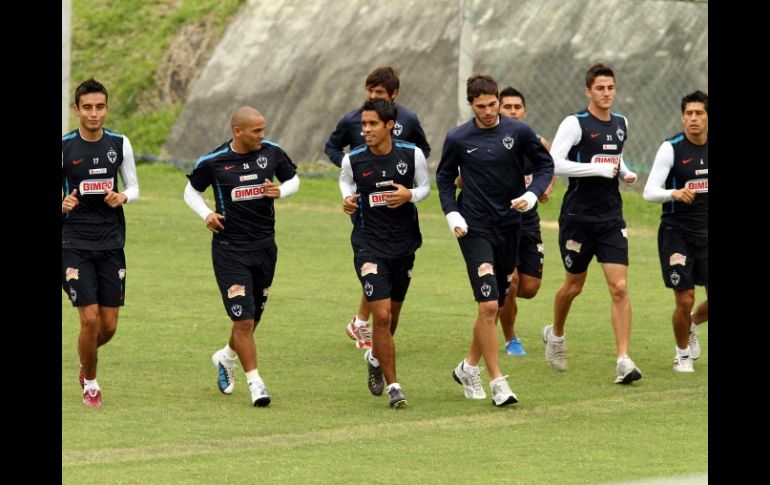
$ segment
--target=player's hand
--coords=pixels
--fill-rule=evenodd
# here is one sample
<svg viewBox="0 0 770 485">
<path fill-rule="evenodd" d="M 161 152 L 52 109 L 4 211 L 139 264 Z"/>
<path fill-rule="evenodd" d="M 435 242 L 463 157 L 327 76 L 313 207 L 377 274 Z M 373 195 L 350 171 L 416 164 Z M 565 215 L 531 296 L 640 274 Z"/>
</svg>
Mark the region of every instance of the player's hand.
<svg viewBox="0 0 770 485">
<path fill-rule="evenodd" d="M 389 208 L 397 208 L 410 201 L 412 197 L 412 192 L 404 186 L 393 181 L 392 186 L 396 188 L 395 192 L 385 194 L 384 197 L 387 202 Z"/>
<path fill-rule="evenodd" d="M 220 222 L 224 220 L 224 216 L 215 212 L 213 212 L 206 217 L 205 222 L 206 227 L 214 233 L 217 234 L 224 229 L 222 222 Z"/>
<path fill-rule="evenodd" d="M 266 197 L 275 199 L 280 197 L 280 187 L 267 178 L 266 177 L 264 182 L 265 190 Z"/>
<path fill-rule="evenodd" d="M 623 176 L 624 183 L 631 184 L 635 182 L 637 178 L 636 174 L 632 172 L 630 172 Z"/>
<path fill-rule="evenodd" d="M 112 208 L 116 208 L 124 204 L 127 200 L 127 196 L 122 193 L 118 193 L 106 188 L 105 189 L 105 195 L 104 202 L 108 204 Z"/>
<path fill-rule="evenodd" d="M 463 227 L 456 226 L 454 229 L 454 233 L 457 238 L 460 238 L 466 235 L 467 234 L 467 230 L 462 228 Z"/>
<path fill-rule="evenodd" d="M 693 202 L 696 195 L 696 192 L 690 189 L 686 188 L 675 190 L 672 192 L 672 196 L 673 200 L 687 204 L 691 204 Z"/>
<path fill-rule="evenodd" d="M 458 175 L 455 180 L 454 183 L 457 188 L 462 189 L 463 187 L 463 180 L 461 175 Z"/>
<path fill-rule="evenodd" d="M 72 190 L 72 192 L 65 197 L 62 202 L 62 214 L 67 213 L 75 209 L 79 202 L 77 198 L 77 188 Z"/>
<path fill-rule="evenodd" d="M 359 207 L 357 202 L 361 194 L 353 194 L 343 199 L 343 211 L 350 215 L 354 214 Z"/>
</svg>

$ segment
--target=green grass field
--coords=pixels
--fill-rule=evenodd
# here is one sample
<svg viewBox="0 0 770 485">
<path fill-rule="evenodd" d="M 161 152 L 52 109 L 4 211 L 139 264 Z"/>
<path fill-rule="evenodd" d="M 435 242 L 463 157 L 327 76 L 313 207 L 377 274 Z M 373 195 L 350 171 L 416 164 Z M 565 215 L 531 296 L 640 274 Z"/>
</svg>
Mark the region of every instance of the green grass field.
<svg viewBox="0 0 770 485">
<path fill-rule="evenodd" d="M 610 299 L 598 264 L 592 264 L 584 293 L 574 302 L 567 325 L 569 370 L 558 375 L 545 364 L 539 329 L 551 319 L 554 293 L 563 279 L 555 224 L 564 186 L 558 185 L 553 201 L 542 206 L 546 260 L 543 285 L 536 299 L 521 302 L 517 329 L 529 355 L 515 358 L 502 353 L 501 364 L 520 403 L 500 410 L 488 401 L 468 401 L 450 373 L 467 351 L 476 310 L 458 246 L 444 221 L 435 189 L 419 207 L 424 244 L 417 254 L 413 278 L 396 337 L 398 374 L 409 404 L 404 410 L 390 410 L 386 397 L 372 397 L 366 387 L 366 364 L 342 328 L 357 308 L 361 289 L 353 271 L 349 219 L 342 212 L 336 180 L 305 178 L 297 195 L 276 203 L 279 265 L 262 322 L 256 333 L 260 369 L 274 401 L 269 408 L 252 408 L 242 369 L 236 369 L 236 391 L 229 397 L 218 392 L 210 354 L 225 344 L 230 327 L 215 284 L 210 259 L 210 234 L 182 199 L 185 175 L 169 165 L 140 165 L 141 199 L 127 207 L 127 299 L 114 340 L 100 350 L 99 377 L 105 404 L 97 410 L 83 408 L 77 380 L 77 315 L 62 292 L 62 483 L 351 483 L 458 483 L 587 484 L 707 472 L 708 462 L 708 324 L 699 333 L 704 351 L 693 375 L 678 375 L 670 369 L 675 349 L 670 320 L 674 296 L 662 284 L 656 251 L 656 220 L 661 207 L 644 202 L 638 194 L 624 193 L 631 254 L 629 285 L 634 317 L 631 355 L 642 371 L 644 379 L 628 387 L 614 384 L 614 338 L 609 319 Z"/>
</svg>

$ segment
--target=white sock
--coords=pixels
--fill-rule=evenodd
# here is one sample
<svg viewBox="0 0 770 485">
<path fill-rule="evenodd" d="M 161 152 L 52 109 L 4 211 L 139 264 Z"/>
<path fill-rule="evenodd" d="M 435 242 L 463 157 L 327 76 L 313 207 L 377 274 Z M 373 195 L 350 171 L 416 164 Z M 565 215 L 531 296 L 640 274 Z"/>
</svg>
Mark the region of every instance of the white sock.
<svg viewBox="0 0 770 485">
<path fill-rule="evenodd" d="M 691 323 L 690 332 L 692 333 L 696 333 L 697 331 L 697 324 L 693 322 Z"/>
<path fill-rule="evenodd" d="M 246 372 L 245 373 L 246 379 L 249 384 L 253 383 L 262 384 L 263 384 L 263 382 L 261 378 L 257 369 L 256 368 L 250 371 Z"/>
<path fill-rule="evenodd" d="M 359 327 L 364 326 L 368 324 L 368 320 L 363 320 L 358 317 L 358 315 L 356 315 L 354 321 L 354 327 L 358 328 Z"/>
<path fill-rule="evenodd" d="M 689 345 L 684 349 L 680 349 L 677 345 L 676 352 L 678 357 L 682 357 L 686 358 L 689 357 L 690 353 L 690 349 Z"/>
<path fill-rule="evenodd" d="M 629 359 L 629 358 L 627 354 L 623 354 L 625 355 L 618 356 L 617 359 L 617 363 L 619 363 L 623 360 L 625 359 Z"/>
<path fill-rule="evenodd" d="M 478 372 L 479 368 L 478 365 L 474 366 L 471 366 L 467 361 L 467 359 L 463 359 L 463 367 L 461 368 L 467 372 L 471 372 L 469 371 L 475 372 L 473 373 Z"/>
<path fill-rule="evenodd" d="M 386 390 L 389 391 L 394 388 L 400 390 L 401 388 L 400 384 L 396 382 L 387 386 Z"/>
<path fill-rule="evenodd" d="M 225 344 L 227 345 L 223 348 L 223 354 L 227 359 L 232 360 L 237 360 L 238 356 L 235 350 L 230 347 L 229 344 Z"/>
<path fill-rule="evenodd" d="M 551 340 L 555 342 L 562 342 L 565 340 L 566 334 L 565 334 L 561 336 L 556 336 L 551 332 Z"/>
<path fill-rule="evenodd" d="M 375 357 L 374 357 L 372 352 L 368 350 L 365 356 L 370 364 L 375 367 L 379 367 L 381 365 L 380 364 L 379 360 Z"/>
<path fill-rule="evenodd" d="M 90 380 L 85 379 L 84 382 L 84 391 L 87 390 L 95 389 L 96 390 L 100 390 L 100 388 L 98 384 L 96 379 Z"/>
</svg>

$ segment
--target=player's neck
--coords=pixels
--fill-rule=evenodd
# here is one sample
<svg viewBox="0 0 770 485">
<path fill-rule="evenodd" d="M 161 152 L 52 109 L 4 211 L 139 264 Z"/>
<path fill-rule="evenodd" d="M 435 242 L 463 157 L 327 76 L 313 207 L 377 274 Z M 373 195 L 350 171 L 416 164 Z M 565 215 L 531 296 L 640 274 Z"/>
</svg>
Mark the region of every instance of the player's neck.
<svg viewBox="0 0 770 485">
<path fill-rule="evenodd" d="M 588 105 L 588 111 L 595 117 L 603 121 L 607 121 L 611 120 L 611 108 L 603 109 L 596 106 L 592 104 Z"/>
<path fill-rule="evenodd" d="M 699 135 L 693 135 L 686 133 L 685 132 L 685 136 L 689 142 L 695 145 L 702 145 L 706 144 L 707 140 L 707 132 L 705 132 Z"/>
<path fill-rule="evenodd" d="M 85 140 L 92 142 L 99 141 L 103 136 L 103 128 L 101 127 L 95 130 L 84 129 L 81 125 L 78 129 L 80 137 Z"/>
<path fill-rule="evenodd" d="M 370 152 L 374 155 L 379 156 L 383 156 L 389 154 L 392 150 L 393 145 L 392 143 L 392 139 L 387 139 L 387 138 L 378 144 L 374 146 L 369 147 Z"/>
</svg>

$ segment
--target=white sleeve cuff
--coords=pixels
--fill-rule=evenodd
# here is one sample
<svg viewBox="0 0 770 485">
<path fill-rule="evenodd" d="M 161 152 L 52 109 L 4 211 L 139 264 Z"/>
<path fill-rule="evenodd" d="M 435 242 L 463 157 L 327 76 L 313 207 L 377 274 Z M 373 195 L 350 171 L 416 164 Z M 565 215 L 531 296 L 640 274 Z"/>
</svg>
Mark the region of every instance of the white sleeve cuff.
<svg viewBox="0 0 770 485">
<path fill-rule="evenodd" d="M 299 176 L 295 174 L 292 178 L 285 181 L 279 186 L 280 198 L 287 197 L 297 192 L 300 185 L 300 181 Z"/>
<path fill-rule="evenodd" d="M 466 231 L 467 231 L 468 227 L 467 223 L 463 217 L 460 213 L 456 211 L 452 211 L 445 216 L 451 232 L 454 233 L 455 227 L 459 227 Z"/>
<path fill-rule="evenodd" d="M 512 200 L 512 203 L 516 202 L 520 200 L 525 200 L 528 206 L 519 212 L 525 212 L 531 210 L 537 202 L 537 197 L 532 191 L 527 191 L 521 196 L 517 198 Z"/>
</svg>

